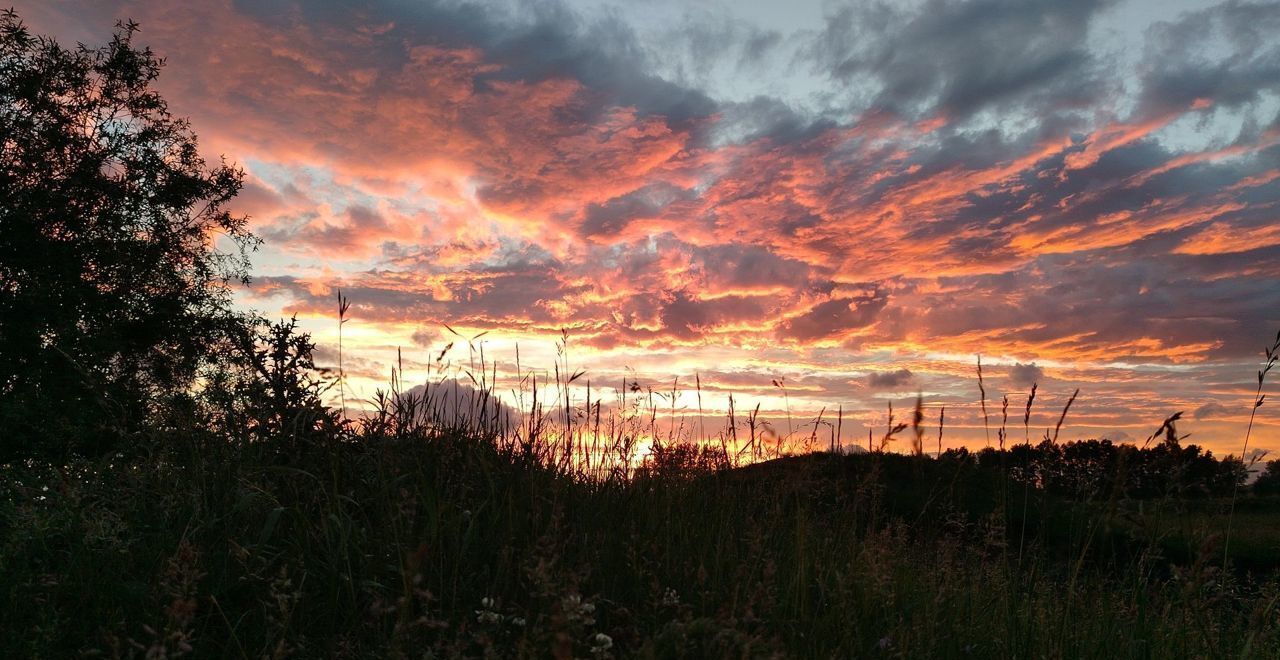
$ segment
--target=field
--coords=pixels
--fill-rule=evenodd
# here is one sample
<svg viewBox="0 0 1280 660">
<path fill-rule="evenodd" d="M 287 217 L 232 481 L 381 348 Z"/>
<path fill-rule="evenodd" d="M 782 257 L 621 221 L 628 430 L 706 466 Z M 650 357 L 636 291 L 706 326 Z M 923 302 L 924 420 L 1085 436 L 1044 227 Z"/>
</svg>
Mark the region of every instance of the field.
<svg viewBox="0 0 1280 660">
<path fill-rule="evenodd" d="M 33 462 L 5 467 L 0 553 L 8 634 L 0 642 L 4 657 L 130 656 L 279 657 L 1274 657 L 1280 650 L 1277 501 L 1246 496 L 1237 509 L 1230 564 L 1223 570 L 1220 500 L 1172 498 L 1069 501 L 1021 485 L 973 460 L 884 454 L 794 456 L 718 471 L 695 465 L 643 470 L 627 479 L 582 479 L 485 440 L 440 433 L 324 442 L 284 455 L 270 443 L 235 445 L 196 435 L 159 436 L 138 444 L 138 451 L 52 469 Z"/>
</svg>

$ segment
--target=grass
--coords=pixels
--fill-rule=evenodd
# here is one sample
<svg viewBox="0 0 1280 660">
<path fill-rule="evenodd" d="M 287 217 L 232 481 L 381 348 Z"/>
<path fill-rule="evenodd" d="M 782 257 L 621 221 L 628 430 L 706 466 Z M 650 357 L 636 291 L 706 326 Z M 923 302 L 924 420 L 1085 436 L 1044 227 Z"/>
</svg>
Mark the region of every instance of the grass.
<svg viewBox="0 0 1280 660">
<path fill-rule="evenodd" d="M 0 560 L 7 634 L 0 641 L 4 657 L 130 656 L 153 652 L 201 657 L 769 657 L 1272 657 L 1280 650 L 1275 605 L 1280 588 L 1274 577 L 1228 572 L 1206 563 L 1208 546 L 1174 562 L 1103 507 L 1060 501 L 1034 491 L 1026 518 L 1008 517 L 998 501 L 1000 473 L 971 463 L 887 454 L 796 456 L 720 472 L 642 474 L 626 480 L 583 480 L 472 439 L 443 434 L 424 438 L 325 443 L 284 462 L 262 445 L 212 447 L 191 436 L 154 437 L 140 453 L 49 470 L 33 464 L 5 468 Z M 1274 530 L 1274 519 L 1241 506 L 1240 528 Z M 1026 548 L 1019 562 L 1016 545 L 1026 521 Z"/>
<path fill-rule="evenodd" d="M 0 636 L 0 657 L 641 657 L 865 657 L 1136 658 L 1280 656 L 1280 506 L 1273 499 L 1238 495 L 1220 478 L 1235 468 L 1179 446 L 1174 415 L 1152 436 L 1166 439 L 1150 450 L 1057 442 L 1004 444 L 1008 435 L 1008 398 L 1002 402 L 999 451 L 924 453 L 920 400 L 910 423 L 892 423 L 880 444 L 911 428 L 912 452 L 786 454 L 784 443 L 752 413 L 727 412 L 725 428 L 707 442 L 692 444 L 693 429 L 657 415 L 672 399 L 625 385 L 618 405 L 603 408 L 597 393 L 575 403 L 568 386 L 584 374 L 569 368 L 565 336 L 553 384 L 527 375 L 520 394 L 531 414 L 509 419 L 491 401 L 494 381 L 482 357 L 465 372 L 477 387 L 466 397 L 439 371 L 424 389 L 404 391 L 396 371 L 374 414 L 356 424 L 303 405 L 289 414 L 245 405 L 235 409 L 268 421 L 251 423 L 213 414 L 134 437 L 119 454 L 53 463 L 34 460 L 0 466 L 0 604 L 7 634 Z M 291 361 L 289 330 L 280 325 L 259 360 Z M 793 431 L 806 447 L 823 446 L 816 422 Z M 641 439 L 654 443 L 648 459 L 635 459 Z M 1203 481 L 1160 480 L 1197 471 Z M 323 391 L 322 382 L 299 378 L 300 387 Z M 1225 549 L 1224 525 L 1235 525 L 1230 550 Z M 284 382 L 268 364 L 254 372 Z M 270 401 L 306 400 L 273 391 Z"/>
</svg>

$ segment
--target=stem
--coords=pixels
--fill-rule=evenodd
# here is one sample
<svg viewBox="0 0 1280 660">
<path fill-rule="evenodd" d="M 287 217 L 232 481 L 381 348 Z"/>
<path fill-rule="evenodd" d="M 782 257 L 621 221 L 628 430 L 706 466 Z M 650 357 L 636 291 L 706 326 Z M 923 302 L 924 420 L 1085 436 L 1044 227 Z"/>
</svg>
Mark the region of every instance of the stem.
<svg viewBox="0 0 1280 660">
<path fill-rule="evenodd" d="M 1233 488 L 1226 531 L 1224 539 L 1224 567 L 1229 559 L 1229 545 L 1233 523 L 1234 513 L 1239 487 L 1239 480 L 1233 480 Z M 1259 378 L 1257 390 L 1255 394 L 1255 398 L 1247 428 L 1240 460 L 1243 466 L 1256 414 L 1260 405 L 1259 399 L 1263 385 L 1263 379 Z"/>
</svg>

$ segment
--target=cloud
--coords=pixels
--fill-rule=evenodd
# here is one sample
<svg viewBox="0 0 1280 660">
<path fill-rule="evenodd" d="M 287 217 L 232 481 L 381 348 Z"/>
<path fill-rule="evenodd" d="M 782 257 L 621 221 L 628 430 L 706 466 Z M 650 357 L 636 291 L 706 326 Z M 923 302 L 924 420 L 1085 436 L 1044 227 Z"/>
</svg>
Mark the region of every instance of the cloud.
<svg viewBox="0 0 1280 660">
<path fill-rule="evenodd" d="M 423 327 L 416 330 L 411 335 L 411 339 L 416 346 L 427 348 L 439 348 L 441 344 L 449 342 L 443 329 Z"/>
<path fill-rule="evenodd" d="M 873 389 L 899 389 L 913 382 L 914 378 L 914 374 L 909 370 L 905 368 L 892 371 L 872 372 L 866 376 L 866 382 L 867 386 Z"/>
<path fill-rule="evenodd" d="M 157 83 L 177 115 L 189 116 L 211 158 L 222 152 L 249 171 L 237 208 L 266 240 L 245 304 L 328 319 L 336 287 L 348 294 L 369 335 L 346 337 L 355 354 L 435 341 L 421 330 L 443 322 L 531 341 L 569 329 L 611 370 L 653 355 L 652 369 L 792 369 L 832 397 L 862 398 L 859 375 L 891 359 L 959 407 L 973 401 L 964 355 L 1004 355 L 1017 362 L 1009 376 L 1020 387 L 1045 377 L 1038 364 L 1054 364 L 1055 378 L 1089 377 L 1090 409 L 1159 417 L 1153 403 L 1233 389 L 1258 349 L 1260 329 L 1280 325 L 1280 111 L 1280 49 L 1275 5 L 1229 2 L 1185 13 L 1152 6 L 1153 25 L 1112 36 L 1129 7 L 1113 3 L 992 0 L 835 4 L 812 30 L 716 19 L 696 10 L 639 21 L 561 1 L 505 9 L 464 2 L 209 2 L 178 9 L 157 0 L 86 3 L 56 0 L 26 9 L 39 31 L 95 43 L 125 15 L 140 20 L 144 41 L 170 62 Z M 1179 384 L 1150 375 L 1172 363 L 1186 376 Z M 1098 412 L 1097 430 L 1124 426 Z"/>
<path fill-rule="evenodd" d="M 888 302 L 888 298 L 877 291 L 863 295 L 835 297 L 816 304 L 806 311 L 786 321 L 780 331 L 781 336 L 803 341 L 812 341 L 844 334 L 861 328 L 873 322 L 876 316 Z"/>
<path fill-rule="evenodd" d="M 885 3 L 847 4 L 830 14 L 823 29 L 805 51 L 807 58 L 834 82 L 847 87 L 871 89 L 871 107 L 885 109 L 902 116 L 954 121 L 991 107 L 1019 110 L 1030 108 L 1042 114 L 1085 106 L 1106 91 L 1094 54 L 1085 45 L 1092 16 L 1109 3 L 1094 1 L 1061 3 L 1050 0 L 977 0 L 971 1 L 931 0 L 910 8 Z"/>
<path fill-rule="evenodd" d="M 1227 407 L 1217 402 L 1209 402 L 1196 408 L 1193 414 L 1196 420 L 1211 420 L 1221 418 L 1229 414 Z"/>
<path fill-rule="evenodd" d="M 342 356 L 341 364 L 343 372 L 347 378 L 358 378 L 380 379 L 385 378 L 387 372 L 382 365 L 371 359 L 357 355 L 353 355 L 348 352 Z M 336 376 L 339 369 L 339 353 L 336 346 L 317 345 L 311 354 L 318 369 L 327 370 L 330 375 Z"/>
<path fill-rule="evenodd" d="M 676 201 L 691 197 L 688 192 L 668 184 L 660 183 L 643 187 L 600 203 L 589 203 L 585 209 L 579 231 L 586 237 L 606 236 L 613 237 L 623 233 L 633 221 L 660 218 L 665 208 Z"/>
<path fill-rule="evenodd" d="M 708 300 L 698 300 L 685 291 L 671 292 L 661 307 L 661 320 L 666 331 L 675 338 L 688 339 L 699 335 L 716 326 L 739 321 L 749 321 L 763 317 L 765 309 L 762 303 L 754 299 L 739 297 L 725 297 Z"/>
<path fill-rule="evenodd" d="M 1140 99 L 1142 110 L 1152 114 L 1181 110 L 1198 102 L 1207 107 L 1238 107 L 1256 103 L 1268 92 L 1275 92 L 1280 84 L 1280 46 L 1273 37 L 1280 31 L 1280 19 L 1275 2 L 1226 2 L 1214 6 L 1186 13 L 1174 20 L 1159 22 L 1147 31 L 1144 57 L 1144 84 Z"/>
<path fill-rule="evenodd" d="M 587 19 L 562 6 L 504 19 L 485 19 L 456 5 L 398 17 L 389 6 L 359 17 L 358 25 L 395 25 L 345 39 L 330 29 L 345 12 L 336 6 L 301 22 L 291 5 L 281 5 L 248 29 L 297 33 L 296 52 L 274 56 L 282 76 L 296 76 L 300 64 L 337 103 L 321 122 L 289 112 L 306 101 L 276 94 L 263 107 L 266 119 L 289 117 L 292 133 L 321 136 L 322 152 L 293 143 L 328 163 L 334 174 L 319 179 L 262 233 L 277 243 L 321 254 L 388 258 L 434 285 L 402 313 L 448 314 L 512 324 L 603 323 L 606 308 L 643 324 L 656 317 L 671 339 L 690 340 L 753 318 L 776 318 L 755 327 L 794 341 L 927 342 L 967 349 L 971 343 L 1033 356 L 1056 343 L 1062 352 L 1174 359 L 1243 353 L 1249 326 L 1266 318 L 1269 281 L 1235 277 L 1213 264 L 1216 254 L 1266 251 L 1256 243 L 1277 187 L 1255 160 L 1189 158 L 1146 137 L 1171 121 L 1165 113 L 1100 125 L 1083 139 L 1070 132 L 1087 126 L 1042 116 L 1042 128 L 1021 135 L 1002 130 L 955 132 L 870 112 L 847 124 L 804 119 L 775 98 L 717 105 L 703 98 L 692 115 L 631 98 L 616 82 L 645 79 L 651 90 L 667 89 L 641 71 L 646 58 L 606 57 L 636 49 L 638 36 L 617 22 Z M 905 49 L 887 37 L 854 52 L 830 43 L 824 53 L 845 58 L 832 72 L 868 71 L 884 83 L 880 102 L 933 107 L 924 114 L 978 111 L 965 92 L 1034 110 L 1053 90 L 1094 88 L 1095 56 L 1081 51 L 1083 34 L 1102 4 L 932 3 L 921 9 L 840 10 L 828 19 L 828 41 L 855 24 L 884 27 L 885 34 L 938 35 L 947 21 L 972 27 L 967 38 L 916 39 L 919 48 Z M 370 205 L 379 185 L 358 163 L 380 160 L 402 169 L 424 161 L 449 161 L 474 184 L 474 197 L 466 198 L 466 181 L 439 182 L 414 212 Z M 720 110 L 762 130 L 742 133 L 743 142 L 710 149 L 702 140 Z M 885 292 L 871 299 L 833 291 L 831 282 L 856 278 Z M 1203 307 L 1208 289 L 1224 290 L 1200 316 L 1214 319 L 1209 325 L 1179 322 L 1192 303 Z M 659 339 L 662 331 L 614 325 L 617 340 Z M 1015 280 L 1025 303 L 1012 310 L 993 295 Z M 322 203 L 330 179 L 354 193 L 348 204 Z M 501 262 L 523 252 L 542 251 L 551 259 L 534 266 Z M 339 74 L 354 61 L 374 67 L 376 82 Z M 944 60 L 949 68 L 935 72 L 916 57 Z M 987 40 L 1010 50 L 989 52 L 972 45 Z M 365 107 L 366 97 L 397 113 Z M 429 95 L 410 82 L 432 80 Z M 372 293 L 372 299 L 404 299 L 404 295 Z M 345 50 L 315 50 L 331 41 Z M 1063 308 L 1053 324 L 1039 322 Z M 412 178 L 394 186 L 412 191 Z M 439 25 L 455 26 L 446 39 Z"/>
<path fill-rule="evenodd" d="M 473 429 L 485 429 L 493 431 L 512 428 L 520 423 L 521 413 L 491 393 L 482 392 L 469 384 L 455 379 L 444 379 L 413 386 L 399 396 L 404 405 L 416 406 L 418 421 L 446 426 L 460 426 Z"/>
<path fill-rule="evenodd" d="M 1026 388 L 1044 379 L 1045 375 L 1044 370 L 1034 363 L 1025 364 L 1017 363 L 1009 368 L 1009 377 L 1012 383 L 1017 386 Z"/>
</svg>

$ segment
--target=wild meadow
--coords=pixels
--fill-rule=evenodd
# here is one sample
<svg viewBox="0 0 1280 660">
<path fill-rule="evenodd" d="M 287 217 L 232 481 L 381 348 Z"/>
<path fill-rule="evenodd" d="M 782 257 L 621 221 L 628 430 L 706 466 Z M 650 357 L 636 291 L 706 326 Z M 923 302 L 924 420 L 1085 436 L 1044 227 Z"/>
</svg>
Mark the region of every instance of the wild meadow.
<svg viewBox="0 0 1280 660">
<path fill-rule="evenodd" d="M 316 365 L 316 345 L 293 319 L 272 323 L 232 303 L 259 240 L 227 206 L 245 183 L 242 170 L 204 162 L 190 129 L 152 88 L 163 61 L 132 42 L 138 25 L 123 22 L 108 46 L 68 48 L 30 33 L 12 9 L 0 19 L 0 658 L 224 658 L 1280 658 L 1280 461 L 1258 467 L 1184 443 L 1175 410 L 1140 444 L 1061 440 L 1075 395 L 1040 439 L 1028 430 L 1037 388 L 1023 401 L 989 400 L 979 363 L 972 385 L 992 447 L 942 450 L 944 428 L 925 434 L 921 398 L 854 451 L 842 443 L 843 407 L 775 433 L 755 405 L 730 398 L 727 410 L 702 409 L 702 381 L 692 381 L 697 417 L 639 385 L 595 389 L 569 362 L 517 367 L 513 383 L 481 352 L 465 365 L 448 365 L 443 350 L 425 376 L 392 366 L 387 386 L 368 401 L 349 394 L 340 338 L 336 369 Z M 1280 350 L 1279 335 L 1257 372 L 1256 414 Z M 351 305 L 336 295 L 338 337 Z M 1249 456 L 1252 420 L 1239 456 Z"/>
<path fill-rule="evenodd" d="M 7 631 L 0 648 L 6 657 L 547 657 L 1273 657 L 1280 649 L 1279 499 L 1266 493 L 1270 480 L 1243 486 L 1244 466 L 1236 459 L 1218 460 L 1180 442 L 1174 418 L 1161 425 L 1144 448 L 1099 441 L 1020 443 L 976 453 L 794 451 L 753 447 L 751 420 L 727 420 L 715 437 L 651 435 L 666 425 L 655 408 L 565 401 L 569 378 L 525 387 L 532 412 L 515 419 L 493 415 L 492 390 L 478 388 L 459 398 L 444 378 L 405 393 L 396 373 L 371 414 L 352 420 L 319 401 L 337 379 L 310 368 L 307 337 L 283 323 L 272 328 L 247 373 L 210 378 L 196 405 L 101 457 L 14 461 L 3 466 L 0 553 Z M 887 429 L 885 441 L 914 432 L 909 421 Z M 642 458 L 634 450 L 641 439 L 656 441 Z M 1006 438 L 1007 420 L 992 431 Z"/>
</svg>

